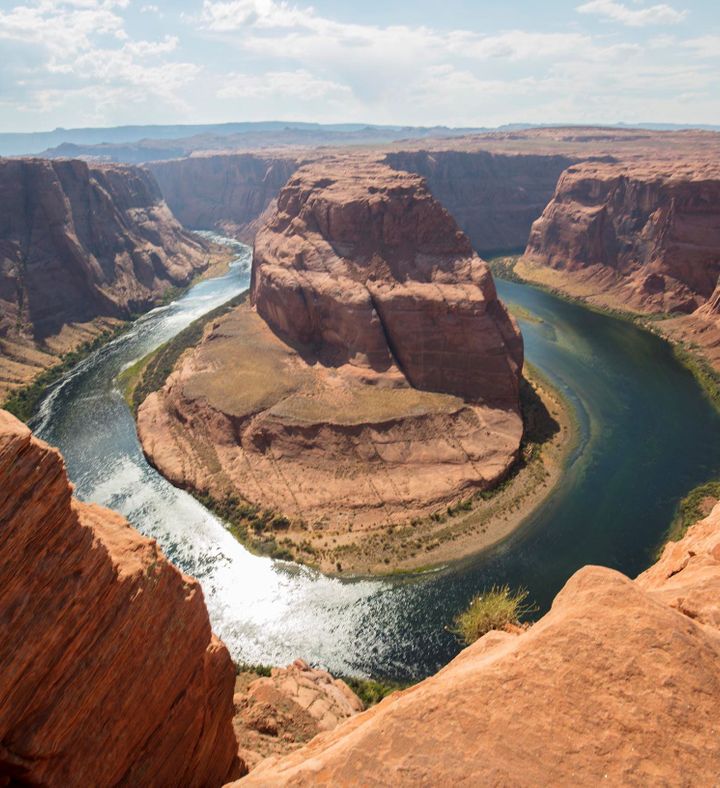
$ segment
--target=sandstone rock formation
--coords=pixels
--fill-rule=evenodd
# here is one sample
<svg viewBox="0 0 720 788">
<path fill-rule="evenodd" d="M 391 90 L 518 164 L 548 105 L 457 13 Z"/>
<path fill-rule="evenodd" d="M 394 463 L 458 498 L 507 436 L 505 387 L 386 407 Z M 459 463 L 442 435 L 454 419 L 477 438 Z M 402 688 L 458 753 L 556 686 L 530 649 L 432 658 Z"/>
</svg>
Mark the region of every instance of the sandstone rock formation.
<svg viewBox="0 0 720 788">
<path fill-rule="evenodd" d="M 22 382 L 53 361 L 56 354 L 72 347 L 74 338 L 81 340 L 94 334 L 89 328 L 72 330 L 97 318 L 126 318 L 153 305 L 168 287 L 183 285 L 208 265 L 209 245 L 184 231 L 169 211 L 152 176 L 144 170 L 122 165 L 92 166 L 80 161 L 66 160 L 17 159 L 0 161 L 0 391 Z"/>
<path fill-rule="evenodd" d="M 720 274 L 720 170 L 714 160 L 680 160 L 639 161 L 620 163 L 584 163 L 569 168 L 560 179 L 553 199 L 533 226 L 520 273 L 601 304 L 644 312 L 691 312 L 701 306 L 712 294 Z"/>
<path fill-rule="evenodd" d="M 614 570 L 586 566 L 572 577 L 554 601 L 551 611 L 524 633 L 491 632 L 464 651 L 436 675 L 407 690 L 396 694 L 281 760 L 267 759 L 241 785 L 333 785 L 375 782 L 392 785 L 682 784 L 711 785 L 717 781 L 720 747 L 717 729 L 720 707 L 720 503 L 707 519 L 694 526 L 681 542 L 668 544 L 659 562 L 633 582 Z"/>
<path fill-rule="evenodd" d="M 257 221 L 299 165 L 292 155 L 239 153 L 229 154 L 204 155 L 160 162 L 152 162 L 147 165 L 158 181 L 164 197 L 176 217 L 187 227 L 198 229 L 215 229 L 251 244 L 258 229 Z"/>
<path fill-rule="evenodd" d="M 522 361 L 522 342 L 518 329 L 498 299 L 491 274 L 450 215 L 431 196 L 421 178 L 377 164 L 342 159 L 333 167 L 327 164 L 307 167 L 293 176 L 279 196 L 277 211 L 255 240 L 251 289 L 256 310 L 281 337 L 317 353 L 321 363 L 334 366 L 347 364 L 370 375 L 398 368 L 413 388 L 452 394 L 477 402 L 501 403 L 516 409 Z"/>
<path fill-rule="evenodd" d="M 232 724 L 234 669 L 225 646 L 212 633 L 199 584 L 173 567 L 151 539 L 140 536 L 119 514 L 74 500 L 61 457 L 5 411 L 0 411 L 0 614 L 4 635 L 0 647 L 0 783 L 30 785 L 218 785 L 241 774 Z"/>
<path fill-rule="evenodd" d="M 533 222 L 541 213 L 553 195 L 560 174 L 577 159 L 564 155 L 542 154 L 503 154 L 484 151 L 441 150 L 389 152 L 385 160 L 391 167 L 416 173 L 425 178 L 432 193 L 451 213 L 480 254 L 524 249 Z"/>
<path fill-rule="evenodd" d="M 342 722 L 364 710 L 363 704 L 343 680 L 333 678 L 327 671 L 312 668 L 299 658 L 286 668 L 272 668 L 270 676 L 258 678 L 252 673 L 239 673 L 236 683 L 234 724 L 242 758 L 251 769 L 268 756 L 291 752 L 309 741 L 318 733 L 335 729 Z"/>
<path fill-rule="evenodd" d="M 252 512 L 248 526 L 262 530 L 273 520 L 283 547 L 297 557 L 301 547 L 311 553 L 300 556 L 333 571 L 363 532 L 429 517 L 434 511 L 503 479 L 517 456 L 522 433 L 518 396 L 523 357 L 521 334 L 497 297 L 491 274 L 447 212 L 429 194 L 422 179 L 372 161 L 343 158 L 336 163 L 305 167 L 292 177 L 277 199 L 277 210 L 256 239 L 251 290 L 256 312 L 244 305 L 209 325 L 200 344 L 181 359 L 162 391 L 151 394 L 138 411 L 138 431 L 147 457 L 173 482 L 222 500 L 240 496 L 267 513 Z M 335 546 L 321 558 L 316 548 L 331 538 Z"/>
</svg>

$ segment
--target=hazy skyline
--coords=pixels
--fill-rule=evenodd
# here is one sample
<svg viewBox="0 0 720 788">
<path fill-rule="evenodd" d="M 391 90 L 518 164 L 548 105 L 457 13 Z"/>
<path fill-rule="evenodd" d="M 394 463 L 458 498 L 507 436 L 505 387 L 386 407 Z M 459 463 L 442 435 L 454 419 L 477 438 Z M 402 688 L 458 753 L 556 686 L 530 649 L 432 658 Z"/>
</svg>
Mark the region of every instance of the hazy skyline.
<svg viewBox="0 0 720 788">
<path fill-rule="evenodd" d="M 201 123 L 276 119 L 280 120 L 469 126 L 492 126 L 508 123 L 720 122 L 720 11 L 716 2 L 641 2 L 637 0 L 582 0 L 555 2 L 398 2 L 278 2 L 274 0 L 153 0 L 0 0 L 0 131 L 27 131 L 66 127 L 158 123 Z"/>
</svg>

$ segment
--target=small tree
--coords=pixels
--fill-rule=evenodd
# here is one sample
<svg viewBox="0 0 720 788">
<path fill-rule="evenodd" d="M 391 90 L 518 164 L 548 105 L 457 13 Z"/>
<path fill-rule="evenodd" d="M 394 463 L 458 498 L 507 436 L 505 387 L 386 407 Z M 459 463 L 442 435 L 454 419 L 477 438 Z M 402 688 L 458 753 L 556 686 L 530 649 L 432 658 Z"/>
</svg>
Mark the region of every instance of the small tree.
<svg viewBox="0 0 720 788">
<path fill-rule="evenodd" d="M 513 592 L 508 585 L 494 586 L 488 591 L 474 597 L 466 610 L 457 616 L 450 631 L 457 635 L 468 646 L 491 630 L 501 630 L 510 625 L 516 625 L 520 623 L 520 618 L 536 609 L 534 605 L 526 603 L 529 593 L 526 589 L 520 588 Z"/>
</svg>

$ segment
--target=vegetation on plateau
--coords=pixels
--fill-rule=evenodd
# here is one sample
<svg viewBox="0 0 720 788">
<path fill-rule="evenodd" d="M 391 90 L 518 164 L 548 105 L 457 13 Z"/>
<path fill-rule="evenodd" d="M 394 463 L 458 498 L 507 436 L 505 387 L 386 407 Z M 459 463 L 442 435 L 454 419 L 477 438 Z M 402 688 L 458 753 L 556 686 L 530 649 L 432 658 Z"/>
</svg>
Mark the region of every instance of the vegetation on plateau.
<svg viewBox="0 0 720 788">
<path fill-rule="evenodd" d="M 199 342 L 207 324 L 246 300 L 248 292 L 244 292 L 194 321 L 170 340 L 121 373 L 118 379 L 123 390 L 126 400 L 135 413 L 140 405 L 151 392 L 161 389 L 182 353 Z"/>
<path fill-rule="evenodd" d="M 31 383 L 12 392 L 1 406 L 26 423 L 34 414 L 38 406 L 50 387 L 59 381 L 66 373 L 96 350 L 128 329 L 130 323 L 124 323 L 116 328 L 103 331 L 92 339 L 83 343 L 74 350 L 62 355 L 59 362 L 40 373 Z"/>
<path fill-rule="evenodd" d="M 492 630 L 501 630 L 512 625 L 518 626 L 523 617 L 537 609 L 534 605 L 527 603 L 529 592 L 522 588 L 512 591 L 508 585 L 496 586 L 474 597 L 466 610 L 457 616 L 450 631 L 457 635 L 465 644 L 469 645 Z"/>
</svg>

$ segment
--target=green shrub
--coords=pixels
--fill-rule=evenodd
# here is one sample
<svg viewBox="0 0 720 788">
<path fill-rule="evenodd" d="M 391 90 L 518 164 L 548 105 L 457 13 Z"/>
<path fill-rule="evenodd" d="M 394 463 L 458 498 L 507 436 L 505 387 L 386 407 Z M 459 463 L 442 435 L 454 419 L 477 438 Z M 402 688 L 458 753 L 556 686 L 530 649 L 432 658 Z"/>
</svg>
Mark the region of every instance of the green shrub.
<svg viewBox="0 0 720 788">
<path fill-rule="evenodd" d="M 684 536 L 688 528 L 703 518 L 706 514 L 703 509 L 703 503 L 708 498 L 720 500 L 720 481 L 713 481 L 701 485 L 695 488 L 681 500 L 678 506 L 667 539 L 671 541 L 678 541 Z M 664 547 L 664 542 L 659 551 Z"/>
<path fill-rule="evenodd" d="M 503 586 L 494 586 L 489 590 L 473 598 L 468 608 L 456 618 L 451 631 L 459 637 L 468 645 L 474 642 L 491 630 L 501 630 L 509 625 L 517 625 L 523 615 L 533 611 L 536 607 L 526 604 L 529 592 L 521 588 L 513 592 L 507 584 Z"/>
<path fill-rule="evenodd" d="M 388 681 L 380 681 L 372 679 L 367 679 L 355 677 L 341 677 L 345 682 L 362 701 L 366 708 L 376 704 L 389 694 L 399 690 L 406 689 L 411 684 Z"/>
</svg>

